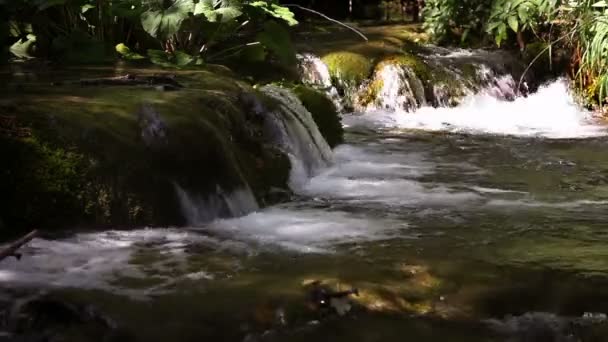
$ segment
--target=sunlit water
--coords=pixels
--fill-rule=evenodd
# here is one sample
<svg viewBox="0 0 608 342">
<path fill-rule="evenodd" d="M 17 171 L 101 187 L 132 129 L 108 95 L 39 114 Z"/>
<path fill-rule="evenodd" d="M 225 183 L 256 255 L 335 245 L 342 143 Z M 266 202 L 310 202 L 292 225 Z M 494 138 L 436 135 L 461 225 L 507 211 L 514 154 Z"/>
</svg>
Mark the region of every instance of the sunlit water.
<svg viewBox="0 0 608 342">
<path fill-rule="evenodd" d="M 237 340 L 260 327 L 255 311 L 265 304 L 288 307 L 289 340 L 402 341 L 405 333 L 420 341 L 486 341 L 499 329 L 505 340 L 527 341 L 518 331 L 545 325 L 557 331 L 571 319 L 581 319 L 585 313 L 608 313 L 608 128 L 572 103 L 564 84 L 558 81 L 530 96 L 511 102 L 499 101 L 484 93 L 470 98 L 457 108 L 423 108 L 414 114 L 378 112 L 345 117 L 348 143 L 334 150 L 334 164 L 302 184 L 295 201 L 262 210 L 240 218 L 221 220 L 200 227 L 81 233 L 57 240 L 36 239 L 23 249 L 24 259 L 4 261 L 0 270 L 0 284 L 6 287 L 26 285 L 45 288 L 74 288 L 103 291 L 82 293 L 133 326 L 142 327 L 141 334 L 146 341 L 173 337 L 176 331 L 188 331 L 187 336 Z M 315 329 L 299 329 L 305 326 L 302 283 L 314 279 L 361 288 L 360 303 L 372 313 L 338 320 Z M 506 315 L 524 316 L 502 320 Z"/>
</svg>

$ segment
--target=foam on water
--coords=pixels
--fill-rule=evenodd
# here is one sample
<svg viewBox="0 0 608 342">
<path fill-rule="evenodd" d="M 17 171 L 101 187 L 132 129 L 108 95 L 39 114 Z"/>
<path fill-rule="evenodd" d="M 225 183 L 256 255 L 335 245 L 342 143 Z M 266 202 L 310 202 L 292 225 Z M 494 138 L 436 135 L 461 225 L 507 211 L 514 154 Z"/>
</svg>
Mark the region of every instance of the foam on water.
<svg viewBox="0 0 608 342">
<path fill-rule="evenodd" d="M 380 219 L 365 218 L 339 211 L 304 209 L 272 208 L 261 212 L 257 212 L 241 218 L 216 221 L 204 229 L 219 234 L 228 234 L 229 236 L 263 245 L 278 246 L 290 250 L 308 253 L 319 253 L 330 252 L 335 244 L 380 240 L 392 237 L 400 230 L 406 228 L 408 224 Z"/>
<path fill-rule="evenodd" d="M 426 184 L 419 182 L 416 178 L 433 173 L 437 165 L 426 160 L 422 154 L 386 153 L 370 151 L 348 145 L 339 147 L 335 151 L 337 164 L 322 173 L 310 179 L 306 185 L 302 187 L 300 193 L 306 196 L 360 202 L 368 202 L 381 203 L 389 205 L 448 205 L 465 201 L 474 201 L 480 198 L 476 193 L 458 191 L 439 184 Z"/>
<path fill-rule="evenodd" d="M 485 92 L 469 97 L 460 105 L 454 108 L 440 108 L 424 107 L 413 113 L 396 112 L 392 113 L 371 113 L 355 120 L 354 124 L 361 124 L 371 123 L 377 127 L 387 127 L 424 130 L 507 135 L 551 138 L 555 139 L 574 138 L 587 138 L 607 135 L 608 128 L 599 124 L 590 112 L 583 110 L 574 103 L 565 81 L 559 80 L 541 88 L 538 92 L 527 97 L 520 97 L 513 101 L 498 100 L 493 94 Z"/>
<path fill-rule="evenodd" d="M 36 238 L 19 250 L 22 255 L 21 261 L 10 258 L 3 260 L 0 272 L 0 285 L 59 287 L 76 287 L 86 289 L 97 289 L 135 295 L 145 295 L 143 291 L 130 290 L 121 286 L 116 282 L 122 277 L 144 279 L 148 276 L 130 261 L 133 255 L 139 248 L 154 248 L 169 259 L 176 260 L 183 258 L 185 247 L 193 243 L 202 243 L 217 246 L 220 242 L 205 236 L 179 229 L 142 229 L 131 231 L 108 231 L 97 233 L 76 234 L 66 239 L 53 240 Z M 150 263 L 146 267 L 160 268 L 163 266 Z M 174 281 L 167 277 L 166 282 Z M 199 270 L 199 277 L 204 270 Z"/>
</svg>

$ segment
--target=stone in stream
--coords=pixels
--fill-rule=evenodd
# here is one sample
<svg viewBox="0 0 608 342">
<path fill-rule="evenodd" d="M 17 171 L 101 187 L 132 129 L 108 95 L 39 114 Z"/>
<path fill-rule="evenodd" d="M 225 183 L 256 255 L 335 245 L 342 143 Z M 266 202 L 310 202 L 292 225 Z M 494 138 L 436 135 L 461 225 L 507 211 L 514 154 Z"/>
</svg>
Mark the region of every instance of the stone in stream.
<svg viewBox="0 0 608 342">
<path fill-rule="evenodd" d="M 49 295 L 37 294 L 18 299 L 12 303 L 6 302 L 4 306 L 8 309 L 3 311 L 0 323 L 0 341 L 26 341 L 30 342 L 55 341 L 120 341 L 122 337 L 117 324 L 114 320 L 102 313 L 92 306 L 75 303 Z"/>
<path fill-rule="evenodd" d="M 352 306 L 350 302 L 349 296 L 354 295 L 359 296 L 359 290 L 355 288 L 345 291 L 333 291 L 324 286 L 319 281 L 315 281 L 310 286 L 308 301 L 309 305 L 312 309 L 322 313 L 333 310 L 339 315 L 342 316 L 346 314 L 351 310 Z"/>
</svg>

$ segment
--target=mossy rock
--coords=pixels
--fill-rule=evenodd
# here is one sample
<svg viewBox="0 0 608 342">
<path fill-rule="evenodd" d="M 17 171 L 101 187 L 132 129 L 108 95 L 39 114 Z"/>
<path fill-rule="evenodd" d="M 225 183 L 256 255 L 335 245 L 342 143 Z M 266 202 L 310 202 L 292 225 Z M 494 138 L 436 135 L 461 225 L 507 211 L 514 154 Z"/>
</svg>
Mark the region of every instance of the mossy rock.
<svg viewBox="0 0 608 342">
<path fill-rule="evenodd" d="M 431 80 L 432 70 L 421 58 L 415 55 L 411 54 L 404 54 L 400 55 L 396 55 L 390 56 L 385 58 L 377 64 L 375 70 L 378 71 L 387 65 L 395 65 L 407 67 L 411 69 L 423 83 L 427 83 Z"/>
<path fill-rule="evenodd" d="M 273 187 L 287 188 L 289 165 L 281 152 L 272 148 L 264 134 L 264 117 L 253 110 L 256 101 L 262 101 L 254 89 L 236 79 L 207 71 L 179 72 L 176 79 L 186 87 L 178 91 L 166 92 L 136 87 L 97 87 L 29 85 L 13 96 L 9 95 L 0 100 L 0 153 L 3 157 L 3 167 L 0 171 L 0 219 L 6 227 L 0 235 L 7 235 L 34 227 L 44 229 L 78 226 L 159 226 L 180 225 L 185 223 L 175 190 L 175 183 L 195 196 L 203 198 L 217 193 L 218 186 L 226 193 L 249 185 L 261 203 Z M 125 72 L 144 73 L 149 71 L 135 70 Z"/>
<path fill-rule="evenodd" d="M 370 76 L 373 66 L 372 62 L 369 59 L 362 55 L 357 53 L 342 51 L 344 52 L 335 52 L 324 56 L 322 60 L 327 66 L 332 77 L 340 83 L 343 83 L 348 86 L 357 86 Z"/>
<path fill-rule="evenodd" d="M 318 127 L 320 132 L 323 136 L 329 145 L 332 148 L 344 142 L 344 132 L 340 117 L 334 104 L 324 93 L 309 87 L 300 85 L 295 87 L 293 90 L 307 110 L 312 114 L 314 120 Z"/>
<path fill-rule="evenodd" d="M 425 98 L 429 99 L 432 95 L 432 83 L 434 71 L 418 56 L 411 54 L 402 54 L 398 55 L 392 55 L 384 58 L 374 67 L 374 73 L 376 74 L 382 71 L 385 67 L 390 66 L 409 68 L 422 83 L 424 88 L 424 92 L 416 93 L 416 98 Z M 358 94 L 357 101 L 358 105 L 362 106 L 366 106 L 376 101 L 379 93 L 384 86 L 384 81 L 378 77 L 374 77 L 367 86 L 364 91 Z"/>
</svg>

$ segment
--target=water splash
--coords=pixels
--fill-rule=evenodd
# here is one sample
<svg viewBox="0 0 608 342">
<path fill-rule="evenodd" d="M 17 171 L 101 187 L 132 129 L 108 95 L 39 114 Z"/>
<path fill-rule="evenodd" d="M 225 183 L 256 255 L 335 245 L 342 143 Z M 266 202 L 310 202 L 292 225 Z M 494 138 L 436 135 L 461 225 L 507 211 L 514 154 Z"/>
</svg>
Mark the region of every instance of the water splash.
<svg viewBox="0 0 608 342">
<path fill-rule="evenodd" d="M 223 220 L 217 221 L 204 229 L 219 234 L 232 236 L 267 247 L 279 247 L 290 250 L 308 253 L 324 253 L 331 252 L 336 244 L 340 244 L 365 241 L 374 241 L 388 239 L 395 236 L 401 230 L 407 228 L 407 224 L 400 222 L 387 220 L 371 219 L 340 211 L 279 208 L 273 208 L 236 219 Z"/>
<path fill-rule="evenodd" d="M 305 84 L 318 88 L 323 91 L 334 104 L 339 111 L 343 110 L 342 100 L 337 90 L 333 85 L 329 69 L 325 63 L 318 56 L 308 53 L 297 55 L 298 61 L 298 65 L 302 82 Z"/>
<path fill-rule="evenodd" d="M 369 86 L 373 87 L 377 85 L 380 85 L 374 100 L 366 106 L 365 110 L 412 111 L 426 104 L 424 85 L 412 69 L 408 67 L 394 64 L 388 64 L 381 68 L 375 75 Z"/>
<path fill-rule="evenodd" d="M 496 97 L 493 88 L 475 95 L 467 97 L 462 104 L 454 108 L 438 108 L 424 107 L 411 114 L 378 112 L 368 113 L 348 121 L 352 124 L 389 128 L 414 129 L 433 131 L 459 132 L 553 138 L 557 139 L 570 138 L 587 138 L 607 135 L 608 129 L 599 123 L 592 113 L 581 109 L 574 101 L 568 90 L 568 86 L 565 80 L 559 80 L 542 87 L 538 92 L 526 97 L 520 97 L 512 101 L 502 100 Z"/>
<path fill-rule="evenodd" d="M 178 229 L 140 229 L 129 231 L 108 231 L 96 233 L 80 233 L 68 238 L 56 240 L 36 238 L 21 248 L 22 257 L 19 261 L 12 258 L 3 260 L 0 272 L 0 286 L 78 288 L 103 290 L 127 295 L 142 299 L 149 294 L 166 291 L 163 287 L 171 284 L 176 280 L 175 275 L 179 269 L 187 278 L 189 275 L 184 255 L 187 246 L 194 244 L 204 244 L 210 248 L 225 248 L 220 241 L 198 234 Z M 120 279 L 137 279 L 144 282 L 151 277 L 148 272 L 153 269 L 156 286 L 145 289 L 131 288 L 122 283 Z M 145 265 L 139 265 L 133 258 L 138 251 L 151 252 L 159 257 L 145 260 Z M 200 275 L 205 270 L 198 270 Z"/>
<path fill-rule="evenodd" d="M 303 83 L 324 88 L 328 88 L 332 87 L 332 82 L 329 70 L 326 64 L 316 55 L 306 53 L 304 54 L 298 54 L 297 56 L 299 63 L 299 68 Z"/>
</svg>

